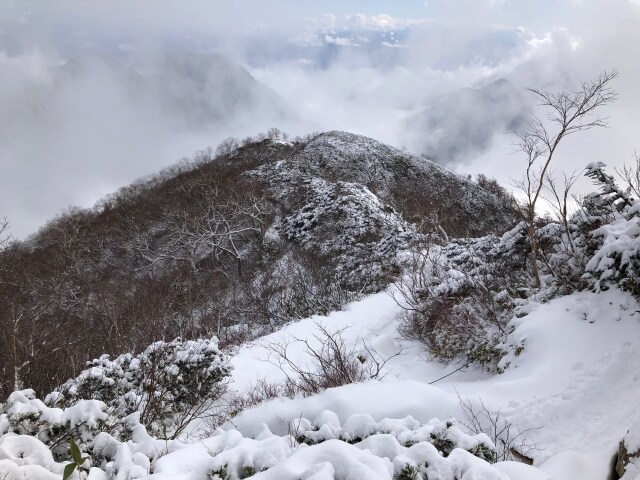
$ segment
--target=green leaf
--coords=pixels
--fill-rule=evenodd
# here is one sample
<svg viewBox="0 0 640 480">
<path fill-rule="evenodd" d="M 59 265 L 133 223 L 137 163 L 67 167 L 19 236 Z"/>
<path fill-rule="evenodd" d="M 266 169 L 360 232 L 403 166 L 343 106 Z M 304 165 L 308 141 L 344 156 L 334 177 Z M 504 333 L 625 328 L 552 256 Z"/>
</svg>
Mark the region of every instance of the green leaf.
<svg viewBox="0 0 640 480">
<path fill-rule="evenodd" d="M 72 437 L 72 439 L 70 439 L 70 450 L 71 456 L 76 465 L 80 466 L 83 462 L 82 461 L 81 454 L 80 450 L 75 442 Z"/>
<path fill-rule="evenodd" d="M 74 463 L 70 463 L 65 466 L 63 476 L 63 480 L 67 480 L 72 475 L 76 468 L 76 464 Z"/>
</svg>

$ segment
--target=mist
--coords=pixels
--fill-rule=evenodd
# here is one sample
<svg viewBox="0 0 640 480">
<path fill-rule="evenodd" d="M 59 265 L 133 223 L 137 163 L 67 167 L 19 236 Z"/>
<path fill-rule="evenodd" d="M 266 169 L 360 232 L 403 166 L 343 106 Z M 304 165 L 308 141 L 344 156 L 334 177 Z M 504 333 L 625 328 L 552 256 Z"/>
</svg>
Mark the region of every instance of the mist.
<svg viewBox="0 0 640 480">
<path fill-rule="evenodd" d="M 70 1 L 55 2 L 0 2 L 0 217 L 7 215 L 15 237 L 24 238 L 68 205 L 91 207 L 101 196 L 231 136 L 242 138 L 276 126 L 294 136 L 321 130 L 349 130 L 430 157 L 462 174 L 484 173 L 507 185 L 522 173 L 524 159 L 513 153 L 509 132 L 537 110 L 523 87 L 573 88 L 606 69 L 618 68 L 619 101 L 607 109 L 610 127 L 570 137 L 558 152 L 555 168 L 573 171 L 594 160 L 620 167 L 637 147 L 635 133 L 640 108 L 638 50 L 640 46 L 640 5 L 630 1 L 490 2 L 412 2 L 412 11 L 384 1 L 369 7 L 354 1 L 317 3 L 286 1 L 266 2 L 194 1 L 179 6 L 175 2 Z M 509 85 L 506 91 L 491 89 L 491 85 Z"/>
</svg>

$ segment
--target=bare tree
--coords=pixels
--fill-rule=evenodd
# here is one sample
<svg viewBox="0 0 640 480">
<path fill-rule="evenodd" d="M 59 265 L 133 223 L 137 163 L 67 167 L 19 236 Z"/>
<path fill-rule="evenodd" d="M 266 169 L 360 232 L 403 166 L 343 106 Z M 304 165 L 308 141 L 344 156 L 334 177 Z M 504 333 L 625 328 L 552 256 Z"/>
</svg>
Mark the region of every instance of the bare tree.
<svg viewBox="0 0 640 480">
<path fill-rule="evenodd" d="M 220 143 L 217 147 L 215 153 L 216 157 L 228 155 L 232 153 L 238 149 L 240 145 L 239 140 L 233 137 L 228 137 Z"/>
<path fill-rule="evenodd" d="M 9 222 L 5 217 L 0 220 L 0 251 L 4 249 L 11 241 L 11 237 L 8 232 L 9 230 Z"/>
<path fill-rule="evenodd" d="M 313 335 L 320 346 L 313 346 L 310 340 L 295 337 L 266 345 L 269 352 L 268 361 L 278 367 L 286 375 L 285 386 L 287 390 L 301 392 L 304 396 L 312 395 L 326 389 L 369 380 L 382 379 L 386 374 L 383 367 L 392 359 L 404 353 L 403 347 L 389 357 L 384 357 L 369 346 L 362 339 L 362 346 L 360 350 L 356 345 L 349 347 L 342 334 L 347 328 L 331 331 L 324 324 L 316 323 L 319 333 Z M 290 356 L 289 347 L 294 343 L 300 343 L 304 345 L 305 351 L 310 359 L 311 365 L 302 365 L 295 359 Z"/>
<path fill-rule="evenodd" d="M 563 178 L 561 186 L 551 173 L 547 173 L 545 180 L 545 187 L 551 198 L 548 199 L 556 217 L 562 225 L 566 235 L 565 246 L 572 254 L 576 254 L 576 248 L 571 233 L 569 223 L 569 208 L 570 190 L 578 179 L 580 172 L 577 169 L 570 174 L 563 172 Z"/>
<path fill-rule="evenodd" d="M 502 415 L 500 410 L 494 411 L 487 408 L 483 401 L 479 398 L 479 405 L 475 405 L 468 399 L 464 399 L 457 393 L 459 401 L 464 417 L 460 422 L 464 427 L 477 434 L 484 433 L 489 437 L 496 447 L 496 461 L 507 461 L 516 460 L 531 465 L 533 464 L 533 455 L 541 450 L 538 445 L 527 438 L 528 433 L 542 429 L 539 427 L 522 429 L 512 423 Z"/>
<path fill-rule="evenodd" d="M 12 244 L 12 238 L 9 232 L 9 224 L 8 219 L 4 218 L 0 220 L 0 289 L 2 285 L 8 281 L 5 277 L 6 272 L 8 267 L 8 258 L 10 254 L 8 247 Z"/>
<path fill-rule="evenodd" d="M 607 125 L 607 119 L 596 114 L 598 110 L 617 99 L 617 95 L 610 85 L 617 76 L 617 70 L 603 72 L 593 80 L 582 83 L 578 91 L 562 90 L 555 92 L 537 89 L 527 89 L 538 98 L 539 105 L 549 110 L 545 121 L 538 117 L 533 117 L 523 129 L 515 132 L 518 139 L 515 143 L 515 148 L 526 155 L 527 165 L 524 177 L 516 182 L 516 186 L 524 192 L 526 197 L 525 211 L 531 254 L 531 266 L 537 288 L 542 286 L 537 262 L 538 246 L 535 233 L 536 208 L 541 195 L 549 169 L 559 144 L 569 135 L 596 127 L 603 127 Z"/>
<path fill-rule="evenodd" d="M 432 290 L 438 281 L 447 260 L 443 258 L 440 249 L 427 241 L 423 244 L 424 248 L 413 253 L 409 259 L 404 272 L 402 276 L 398 277 L 389 290 L 389 294 L 398 305 L 406 311 L 421 314 L 425 314 L 429 309 L 427 300 L 432 296 Z"/>
<path fill-rule="evenodd" d="M 218 261 L 225 256 L 233 259 L 240 276 L 242 272 L 242 243 L 251 237 L 261 235 L 266 215 L 262 206 L 262 197 L 248 196 L 242 199 L 232 198 L 222 199 L 219 191 L 207 187 L 196 205 L 181 209 L 175 209 L 164 211 L 161 225 L 163 229 L 159 248 L 155 248 L 148 237 L 141 236 L 131 246 L 138 254 L 148 262 L 147 268 L 156 264 L 187 262 L 193 271 L 197 271 L 197 262 L 208 256 L 212 256 Z"/>
<path fill-rule="evenodd" d="M 621 177 L 626 184 L 628 191 L 640 199 L 640 155 L 638 152 L 634 152 L 634 158 L 635 162 L 630 166 L 624 165 L 622 169 L 615 168 L 616 173 Z"/>
</svg>

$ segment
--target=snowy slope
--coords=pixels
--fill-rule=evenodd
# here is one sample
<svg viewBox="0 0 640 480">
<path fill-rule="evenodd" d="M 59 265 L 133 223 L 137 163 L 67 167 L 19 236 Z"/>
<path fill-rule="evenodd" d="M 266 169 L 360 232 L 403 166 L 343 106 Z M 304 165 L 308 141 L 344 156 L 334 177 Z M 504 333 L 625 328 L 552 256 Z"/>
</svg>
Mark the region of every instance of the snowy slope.
<svg viewBox="0 0 640 480">
<path fill-rule="evenodd" d="M 265 405 L 243 413 L 233 420 L 236 428 L 248 435 L 254 434 L 256 426 L 264 421 L 273 432 L 286 433 L 288 419 L 300 417 L 312 418 L 327 409 L 335 411 L 342 422 L 355 413 L 366 413 L 378 420 L 385 417 L 399 418 L 410 415 L 423 423 L 434 417 L 462 416 L 456 392 L 474 401 L 480 398 L 490 409 L 500 409 L 505 417 L 523 429 L 541 427 L 529 433 L 530 440 L 538 444 L 540 450 L 534 454 L 536 464 L 554 478 L 605 479 L 611 457 L 630 425 L 640 423 L 640 412 L 637 407 L 640 396 L 640 357 L 636 354 L 640 340 L 640 305 L 628 294 L 613 289 L 602 293 L 581 292 L 543 304 L 532 304 L 528 315 L 513 320 L 515 340 L 525 340 L 526 347 L 522 355 L 510 359 L 511 364 L 504 374 L 489 376 L 478 371 L 459 372 L 433 385 L 426 384 L 454 370 L 456 367 L 425 362 L 417 346 L 407 345 L 408 353 L 392 362 L 389 375 L 381 382 L 371 382 L 332 389 L 313 397 L 271 401 Z M 310 338 L 317 321 L 331 327 L 351 326 L 346 332 L 352 342 L 362 339 L 384 354 L 393 353 L 399 346 L 394 316 L 399 310 L 391 298 L 381 293 L 354 304 L 345 311 L 302 321 L 240 350 L 233 360 L 235 387 L 241 390 L 261 375 L 274 380 L 282 378 L 282 373 L 267 361 L 266 343 L 289 336 Z M 303 353 L 298 351 L 300 363 L 304 361 Z"/>
<path fill-rule="evenodd" d="M 141 429 L 127 442 L 110 441 L 118 453 L 116 462 L 107 468 L 107 478 L 100 469 L 92 468 L 89 480 L 105 478 L 132 479 L 138 478 L 169 479 L 231 478 L 332 480 L 391 479 L 406 466 L 417 465 L 432 478 L 443 480 L 604 480 L 607 476 L 612 455 L 629 428 L 640 423 L 640 360 L 636 352 L 640 341 L 640 305 L 628 294 L 613 288 L 603 293 L 579 292 L 543 304 L 529 303 L 520 317 L 512 319 L 514 341 L 525 341 L 525 350 L 502 361 L 509 364 L 504 374 L 490 375 L 479 370 L 462 371 L 430 384 L 458 367 L 430 362 L 420 348 L 397 338 L 399 308 L 386 292 L 373 295 L 325 317 L 317 316 L 290 324 L 280 331 L 241 347 L 233 358 L 233 389 L 242 392 L 260 377 L 277 382 L 285 374 L 269 361 L 269 343 L 289 338 L 313 339 L 320 324 L 330 330 L 343 329 L 347 343 L 365 342 L 386 357 L 404 347 L 406 354 L 392 359 L 386 378 L 330 389 L 307 398 L 277 399 L 241 413 L 217 432 L 211 432 L 203 439 L 188 443 L 153 440 Z M 510 462 L 487 463 L 471 452 L 492 442 L 485 436 L 466 433 L 458 425 L 445 421 L 453 417 L 463 418 L 458 396 L 473 402 L 483 401 L 490 410 L 500 410 L 506 419 L 523 429 L 536 428 L 527 435 L 539 448 L 532 453 L 536 467 Z M 11 479 L 56 479 L 64 465 L 52 461 L 48 448 L 33 438 L 8 434 L 0 440 L 0 473 Z M 293 346 L 290 353 L 297 365 L 309 361 L 303 349 Z M 31 408 L 39 402 L 23 398 L 20 408 Z M 447 457 L 437 452 L 448 445 L 452 449 Z M 626 439 L 628 445 L 638 443 L 633 434 Z M 438 438 L 446 438 L 450 443 L 433 444 Z M 302 444 L 299 437 L 313 440 Z M 148 458 L 154 458 L 152 470 Z"/>
</svg>

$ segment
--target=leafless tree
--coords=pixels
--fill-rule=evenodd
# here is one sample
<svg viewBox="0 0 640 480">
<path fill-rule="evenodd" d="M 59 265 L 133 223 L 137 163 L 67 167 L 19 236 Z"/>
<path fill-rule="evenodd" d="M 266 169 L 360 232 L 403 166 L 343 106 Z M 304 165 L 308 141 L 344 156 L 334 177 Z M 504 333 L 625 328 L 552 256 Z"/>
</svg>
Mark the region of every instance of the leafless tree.
<svg viewBox="0 0 640 480">
<path fill-rule="evenodd" d="M 479 405 L 475 405 L 471 400 L 462 398 L 458 392 L 458 398 L 464 417 L 460 422 L 464 427 L 477 434 L 484 433 L 490 438 L 496 447 L 496 461 L 505 461 L 516 460 L 531 465 L 533 461 L 532 455 L 540 451 L 538 445 L 527 438 L 528 434 L 541 428 L 541 427 L 522 429 L 515 425 L 502 415 L 500 410 L 494 411 L 489 409 L 480 398 Z"/>
<path fill-rule="evenodd" d="M 224 256 L 232 258 L 237 266 L 238 274 L 241 275 L 242 258 L 241 243 L 251 236 L 259 236 L 262 232 L 265 214 L 261 205 L 261 199 L 257 197 L 239 199 L 227 199 L 223 204 L 216 190 L 206 190 L 194 207 L 167 210 L 161 223 L 162 235 L 159 248 L 154 247 L 149 237 L 137 237 L 137 244 L 131 244 L 132 248 L 147 261 L 149 266 L 171 262 L 187 262 L 193 271 L 197 271 L 197 262 L 203 258 L 211 255 L 217 260 Z"/>
<path fill-rule="evenodd" d="M 640 155 L 638 152 L 634 152 L 634 163 L 630 166 L 624 165 L 621 169 L 615 168 L 616 173 L 623 179 L 629 191 L 639 199 L 640 199 Z"/>
<path fill-rule="evenodd" d="M 293 389 L 305 395 L 311 395 L 326 389 L 373 379 L 380 379 L 386 375 L 384 368 L 389 360 L 404 353 L 402 348 L 396 353 L 388 357 L 384 357 L 374 350 L 363 341 L 361 349 L 356 345 L 349 347 L 343 335 L 345 328 L 332 331 L 322 324 L 316 323 L 319 333 L 313 334 L 319 345 L 315 347 L 309 339 L 293 338 L 268 344 L 269 356 L 268 360 L 282 370 L 285 375 L 289 390 Z M 294 343 L 302 343 L 311 362 L 311 365 L 302 365 L 296 360 L 290 356 L 289 347 Z"/>
<path fill-rule="evenodd" d="M 593 80 L 582 83 L 580 88 L 575 91 L 570 90 L 550 91 L 532 88 L 528 89 L 537 99 L 540 106 L 547 109 L 546 121 L 538 117 L 532 118 L 524 128 L 516 132 L 517 140 L 514 145 L 515 149 L 525 154 L 527 162 L 526 170 L 523 178 L 516 182 L 516 186 L 525 193 L 525 210 L 531 254 L 531 267 L 537 288 L 541 286 L 540 274 L 537 263 L 538 255 L 538 246 L 535 233 L 536 207 L 541 196 L 549 169 L 560 143 L 569 135 L 596 127 L 603 127 L 607 125 L 607 119 L 596 114 L 601 108 L 616 100 L 617 94 L 610 84 L 618 75 L 616 70 L 604 72 Z"/>
<path fill-rule="evenodd" d="M 239 148 L 240 145 L 239 140 L 233 137 L 228 137 L 219 144 L 216 149 L 215 153 L 216 157 L 228 155 L 232 153 Z"/>
<path fill-rule="evenodd" d="M 576 254 L 576 249 L 570 229 L 569 222 L 570 197 L 570 191 L 573 186 L 580 177 L 580 171 L 576 170 L 569 174 L 563 171 L 563 177 L 560 185 L 555 177 L 548 171 L 545 180 L 545 188 L 550 195 L 549 202 L 557 219 L 562 225 L 567 239 L 562 241 L 566 243 L 565 247 L 573 254 Z"/>
<path fill-rule="evenodd" d="M 11 240 L 11 236 L 9 234 L 9 224 L 8 219 L 4 218 L 0 220 L 0 251 L 7 247 Z"/>
<path fill-rule="evenodd" d="M 266 137 L 271 140 L 276 141 L 282 140 L 286 140 L 286 134 L 283 133 L 279 128 L 275 127 L 270 127 L 266 133 Z"/>
<path fill-rule="evenodd" d="M 8 219 L 4 218 L 0 220 L 0 290 L 4 283 L 8 282 L 8 279 L 5 278 L 8 267 L 8 259 L 10 255 L 9 246 L 12 242 L 12 238 L 9 232 L 9 224 Z"/>
<path fill-rule="evenodd" d="M 439 275 L 444 265 L 444 260 L 438 247 L 426 241 L 422 249 L 413 253 L 409 259 L 403 274 L 393 284 L 389 293 L 397 304 L 407 312 L 425 313 L 425 308 L 427 308 L 427 301 L 431 295 L 431 291 L 438 282 Z"/>
</svg>

